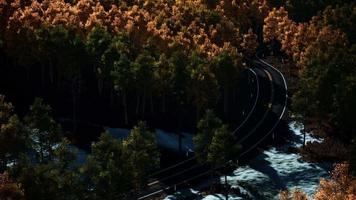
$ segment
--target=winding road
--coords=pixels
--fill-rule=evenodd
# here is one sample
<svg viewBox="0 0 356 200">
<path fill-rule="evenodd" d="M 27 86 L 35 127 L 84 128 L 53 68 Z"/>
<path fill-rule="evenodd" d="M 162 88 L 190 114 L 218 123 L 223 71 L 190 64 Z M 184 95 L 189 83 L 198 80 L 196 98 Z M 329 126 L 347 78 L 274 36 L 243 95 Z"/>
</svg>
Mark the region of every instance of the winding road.
<svg viewBox="0 0 356 200">
<path fill-rule="evenodd" d="M 256 90 L 256 94 L 251 94 L 251 98 L 254 96 L 253 104 L 249 112 L 241 123 L 233 132 L 237 144 L 241 144 L 243 148 L 239 158 L 247 157 L 247 155 L 270 136 L 281 120 L 286 110 L 288 97 L 287 90 L 287 85 L 283 74 L 277 69 L 260 58 L 257 57 L 250 62 L 252 67 L 247 70 L 254 76 L 253 82 L 255 83 Z M 197 159 L 194 156 L 181 162 L 156 172 L 152 175 L 152 179 L 148 184 L 146 190 L 140 194 L 138 200 L 146 199 L 160 194 L 164 192 L 174 191 L 182 186 L 186 186 L 196 181 L 209 176 L 211 172 L 217 170 L 217 168 L 211 168 L 211 166 L 205 163 L 198 163 Z"/>
</svg>

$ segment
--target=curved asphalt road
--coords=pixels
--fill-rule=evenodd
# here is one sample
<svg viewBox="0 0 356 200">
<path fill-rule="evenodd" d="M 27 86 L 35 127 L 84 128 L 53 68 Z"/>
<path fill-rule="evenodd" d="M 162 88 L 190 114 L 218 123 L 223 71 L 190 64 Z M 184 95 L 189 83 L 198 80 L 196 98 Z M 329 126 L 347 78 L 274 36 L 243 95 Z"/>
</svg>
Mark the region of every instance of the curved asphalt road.
<svg viewBox="0 0 356 200">
<path fill-rule="evenodd" d="M 287 104 L 287 87 L 285 79 L 281 72 L 261 59 L 258 58 L 252 62 L 253 68 L 248 69 L 255 76 L 256 92 L 254 103 L 249 113 L 244 120 L 233 132 L 237 142 L 243 146 L 242 153 L 240 154 L 240 158 L 244 157 L 262 142 L 271 134 L 282 118 L 285 112 Z M 154 180 L 147 184 L 148 188 L 144 193 L 140 194 L 138 199 L 140 200 L 148 198 L 169 190 L 176 190 L 177 187 L 184 184 L 185 185 L 196 179 L 208 176 L 213 169 L 207 164 L 202 164 L 198 163 L 195 157 L 193 157 L 159 171 L 153 174 Z"/>
</svg>

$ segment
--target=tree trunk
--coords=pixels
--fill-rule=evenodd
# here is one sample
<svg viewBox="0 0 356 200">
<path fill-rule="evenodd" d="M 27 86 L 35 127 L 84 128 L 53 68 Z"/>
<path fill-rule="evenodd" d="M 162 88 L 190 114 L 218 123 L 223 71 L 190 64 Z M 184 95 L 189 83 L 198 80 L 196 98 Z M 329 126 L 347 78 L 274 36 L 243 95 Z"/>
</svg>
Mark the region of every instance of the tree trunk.
<svg viewBox="0 0 356 200">
<path fill-rule="evenodd" d="M 50 82 L 52 85 L 54 82 L 54 71 L 53 66 L 52 59 L 49 59 L 49 68 Z"/>
<path fill-rule="evenodd" d="M 45 82 L 45 68 L 43 63 L 40 64 L 41 68 L 41 88 L 44 88 Z"/>
<path fill-rule="evenodd" d="M 233 86 L 233 100 L 232 104 L 235 106 L 237 104 L 236 99 L 237 99 L 236 94 L 237 93 L 235 88 Z"/>
<path fill-rule="evenodd" d="M 30 82 L 30 70 L 28 65 L 26 65 L 25 68 L 26 81 L 29 82 Z M 16 61 L 14 61 L 13 66 L 15 69 L 17 68 L 18 64 Z"/>
<path fill-rule="evenodd" d="M 305 147 L 306 140 L 306 136 L 305 125 L 305 121 L 303 121 L 303 129 L 301 130 L 303 134 L 303 147 Z"/>
<path fill-rule="evenodd" d="M 5 159 L 1 158 L 0 161 L 0 171 L 2 172 L 6 170 L 7 166 L 7 160 L 4 158 Z"/>
<path fill-rule="evenodd" d="M 103 81 L 101 77 L 98 77 L 97 83 L 98 91 L 99 96 L 102 96 L 103 86 Z"/>
<path fill-rule="evenodd" d="M 214 174 L 214 170 L 211 170 L 210 176 L 210 180 L 213 180 Z M 213 191 L 213 184 L 210 184 L 210 191 Z"/>
<path fill-rule="evenodd" d="M 136 115 L 140 114 L 139 113 L 140 101 L 140 96 L 141 95 L 137 94 L 136 108 Z"/>
<path fill-rule="evenodd" d="M 57 70 L 56 77 L 56 86 L 55 86 L 57 90 L 60 86 L 61 82 L 60 78 L 61 80 L 60 74 L 60 70 Z"/>
<path fill-rule="evenodd" d="M 146 116 L 145 115 L 145 111 L 146 101 L 146 89 L 145 87 L 143 91 L 143 95 L 142 110 L 142 117 Z"/>
<path fill-rule="evenodd" d="M 306 132 L 303 128 L 302 132 L 303 130 L 303 147 L 305 147 L 306 139 Z"/>
<path fill-rule="evenodd" d="M 167 95 L 163 94 L 162 101 L 162 113 L 165 113 L 166 111 L 166 104 L 165 106 L 166 102 L 166 96 Z"/>
<path fill-rule="evenodd" d="M 150 106 L 151 114 L 154 115 L 154 111 L 153 98 L 152 91 L 150 91 Z"/>
<path fill-rule="evenodd" d="M 73 97 L 72 113 L 73 117 L 72 115 L 73 121 L 73 133 L 76 134 L 77 130 L 77 125 L 76 121 L 77 123 L 76 114 L 76 93 L 77 92 L 73 91 L 73 95 L 72 99 Z"/>
<path fill-rule="evenodd" d="M 125 125 L 129 124 L 128 123 L 128 115 L 127 106 L 126 95 L 126 91 L 124 91 L 123 94 L 123 99 L 124 113 Z"/>
<path fill-rule="evenodd" d="M 200 107 L 198 104 L 196 107 L 196 121 L 195 119 L 196 125 L 198 123 L 200 115 Z"/>
<path fill-rule="evenodd" d="M 178 133 L 178 148 L 179 152 L 182 152 L 182 135 L 179 131 Z"/>
<path fill-rule="evenodd" d="M 44 161 L 43 147 L 43 145 L 41 141 L 40 144 L 41 142 L 40 147 L 40 151 L 41 163 L 45 162 Z"/>
<path fill-rule="evenodd" d="M 224 176 L 225 176 L 225 193 L 226 195 L 225 194 L 226 200 L 228 200 L 228 190 L 227 177 L 226 172 Z"/>
<path fill-rule="evenodd" d="M 110 93 L 110 108 L 113 108 L 114 106 L 114 95 L 115 97 L 114 92 L 114 90 L 111 86 Z"/>
<path fill-rule="evenodd" d="M 224 86 L 224 103 L 223 108 L 224 106 L 223 110 L 224 108 L 224 114 L 227 119 L 228 115 L 228 86 Z"/>
</svg>

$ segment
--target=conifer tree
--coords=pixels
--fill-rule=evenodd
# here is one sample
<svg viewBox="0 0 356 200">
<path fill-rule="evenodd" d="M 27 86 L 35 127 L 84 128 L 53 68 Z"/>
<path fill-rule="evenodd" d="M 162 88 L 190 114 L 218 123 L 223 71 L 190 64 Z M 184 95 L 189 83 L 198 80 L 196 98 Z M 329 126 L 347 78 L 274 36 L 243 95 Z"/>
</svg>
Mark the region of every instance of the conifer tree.
<svg viewBox="0 0 356 200">
<path fill-rule="evenodd" d="M 159 153 L 156 142 L 154 134 L 148 130 L 145 122 L 139 122 L 132 130 L 128 138 L 123 141 L 123 145 L 125 156 L 127 160 L 125 161 L 128 165 L 131 170 L 127 173 L 131 173 L 132 183 L 136 191 L 142 189 L 146 182 L 150 172 L 151 172 L 159 167 Z"/>
</svg>

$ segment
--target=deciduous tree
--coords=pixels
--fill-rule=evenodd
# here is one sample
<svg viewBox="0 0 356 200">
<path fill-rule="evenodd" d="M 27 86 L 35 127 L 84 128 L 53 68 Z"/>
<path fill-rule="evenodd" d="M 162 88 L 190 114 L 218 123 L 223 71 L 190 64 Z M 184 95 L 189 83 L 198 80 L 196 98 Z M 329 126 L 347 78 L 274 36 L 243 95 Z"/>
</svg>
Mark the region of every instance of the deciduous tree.
<svg viewBox="0 0 356 200">
<path fill-rule="evenodd" d="M 12 181 L 9 177 L 8 173 L 7 172 L 3 172 L 5 173 L 0 174 L 0 199 L 9 200 L 25 200 L 25 198 L 24 193 L 19 184 Z"/>
</svg>

